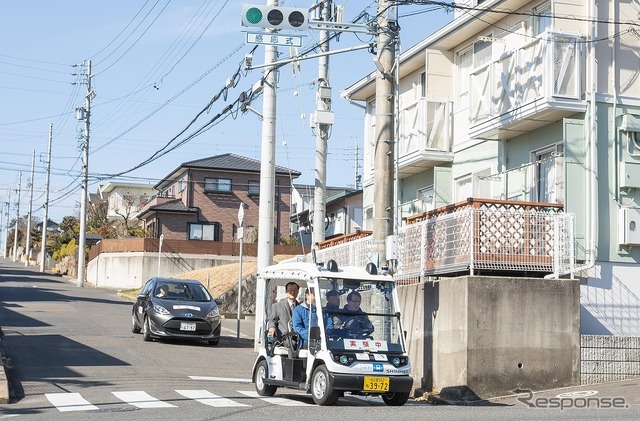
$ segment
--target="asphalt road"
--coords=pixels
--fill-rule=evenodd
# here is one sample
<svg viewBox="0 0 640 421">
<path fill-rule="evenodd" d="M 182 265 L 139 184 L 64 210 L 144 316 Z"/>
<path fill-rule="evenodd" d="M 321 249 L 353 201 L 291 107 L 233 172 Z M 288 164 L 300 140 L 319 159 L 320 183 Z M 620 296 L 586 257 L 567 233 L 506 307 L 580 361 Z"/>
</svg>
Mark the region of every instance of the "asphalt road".
<svg viewBox="0 0 640 421">
<path fill-rule="evenodd" d="M 310 396 L 281 388 L 274 399 L 258 399 L 249 380 L 255 354 L 253 350 L 253 320 L 241 320 L 241 339 L 236 341 L 236 320 L 223 320 L 223 336 L 218 347 L 188 342 L 143 342 L 141 335 L 130 332 L 131 303 L 117 296 L 116 291 L 77 287 L 73 280 L 39 273 L 12 262 L 0 259 L 0 321 L 10 381 L 13 387 L 14 403 L 0 406 L 0 418 L 63 420 L 74 419 L 118 419 L 153 420 L 264 419 L 268 418 L 382 420 L 396 419 L 499 420 L 577 419 L 584 420 L 617 419 L 640 419 L 639 380 L 635 381 L 543 392 L 529 397 L 525 394 L 495 400 L 480 406 L 457 406 L 435 405 L 413 399 L 402 408 L 389 408 L 378 398 L 345 397 L 334 407 L 315 407 Z M 560 393 L 568 396 L 561 400 Z"/>
</svg>

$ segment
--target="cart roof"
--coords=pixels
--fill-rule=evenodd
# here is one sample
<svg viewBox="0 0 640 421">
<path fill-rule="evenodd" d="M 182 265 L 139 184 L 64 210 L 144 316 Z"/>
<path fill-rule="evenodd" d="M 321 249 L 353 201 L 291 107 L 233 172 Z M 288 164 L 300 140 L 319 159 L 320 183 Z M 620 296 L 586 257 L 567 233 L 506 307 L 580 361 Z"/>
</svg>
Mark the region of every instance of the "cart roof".
<svg viewBox="0 0 640 421">
<path fill-rule="evenodd" d="M 344 266 L 342 267 L 335 265 L 337 269 L 333 271 L 327 269 L 329 264 L 325 265 L 303 262 L 285 262 L 274 265 L 268 266 L 259 272 L 258 276 L 264 278 L 274 278 L 298 280 L 304 280 L 308 281 L 317 277 L 343 279 L 366 280 L 376 281 L 395 282 L 391 276 L 378 272 L 378 274 L 371 274 L 367 272 L 366 267 Z"/>
</svg>

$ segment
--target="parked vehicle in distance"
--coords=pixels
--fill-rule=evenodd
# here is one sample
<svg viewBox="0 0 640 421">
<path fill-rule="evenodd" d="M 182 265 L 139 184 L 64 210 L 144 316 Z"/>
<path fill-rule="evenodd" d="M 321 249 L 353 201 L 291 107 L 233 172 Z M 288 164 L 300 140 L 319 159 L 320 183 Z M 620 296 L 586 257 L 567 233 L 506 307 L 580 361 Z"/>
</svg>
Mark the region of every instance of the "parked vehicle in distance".
<svg viewBox="0 0 640 421">
<path fill-rule="evenodd" d="M 149 341 L 155 338 L 175 338 L 201 340 L 205 340 L 211 345 L 217 345 L 220 337 L 221 327 L 218 304 L 212 297 L 204 285 L 196 280 L 189 280 L 155 277 L 148 280 L 141 292 L 137 297 L 132 309 L 131 328 L 133 333 L 142 333 L 144 341 Z"/>
</svg>

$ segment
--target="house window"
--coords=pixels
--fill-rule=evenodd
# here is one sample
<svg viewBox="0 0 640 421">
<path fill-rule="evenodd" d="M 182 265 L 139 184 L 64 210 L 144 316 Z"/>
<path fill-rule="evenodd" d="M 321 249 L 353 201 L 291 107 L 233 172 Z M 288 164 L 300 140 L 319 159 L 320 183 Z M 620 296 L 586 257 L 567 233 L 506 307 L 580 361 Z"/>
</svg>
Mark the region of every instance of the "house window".
<svg viewBox="0 0 640 421">
<path fill-rule="evenodd" d="M 482 66 L 491 61 L 492 57 L 492 42 L 488 41 L 478 40 L 473 45 L 473 53 L 474 69 Z M 486 35 L 487 38 L 491 38 L 492 34 L 490 33 Z"/>
<path fill-rule="evenodd" d="M 185 188 L 186 183 L 185 181 L 185 177 L 184 177 L 179 180 L 179 192 L 182 192 Z"/>
<path fill-rule="evenodd" d="M 535 186 L 535 196 L 532 200 L 545 203 L 563 203 L 563 149 L 562 145 L 555 145 L 551 147 L 533 152 L 532 157 L 534 164 L 535 179 L 533 184 Z"/>
<path fill-rule="evenodd" d="M 217 178 L 204 178 L 204 192 L 218 192 L 227 193 L 232 191 L 232 184 L 231 179 Z"/>
<path fill-rule="evenodd" d="M 259 181 L 254 181 L 250 180 L 248 183 L 248 194 L 251 196 L 256 196 L 260 194 L 260 188 Z"/>
<path fill-rule="evenodd" d="M 189 240 L 202 240 L 217 241 L 218 235 L 219 223 L 206 224 L 200 223 L 202 224 L 191 223 L 193 224 L 189 224 Z"/>
<path fill-rule="evenodd" d="M 426 72 L 421 72 L 419 77 L 420 89 L 420 96 L 421 98 L 425 98 L 426 96 Z"/>
<path fill-rule="evenodd" d="M 547 1 L 537 6 L 532 9 L 532 18 L 533 22 L 532 27 L 534 36 L 538 36 L 551 28 L 552 24 L 551 3 Z"/>
<path fill-rule="evenodd" d="M 470 72 L 473 59 L 472 48 L 468 48 L 457 53 L 456 58 L 456 92 L 457 108 L 464 109 L 468 107 L 469 101 L 469 84 Z"/>
<path fill-rule="evenodd" d="M 417 190 L 417 195 L 418 203 L 421 207 L 420 211 L 424 212 L 429 211 L 434 209 L 434 189 L 433 185 L 430 185 Z"/>
</svg>

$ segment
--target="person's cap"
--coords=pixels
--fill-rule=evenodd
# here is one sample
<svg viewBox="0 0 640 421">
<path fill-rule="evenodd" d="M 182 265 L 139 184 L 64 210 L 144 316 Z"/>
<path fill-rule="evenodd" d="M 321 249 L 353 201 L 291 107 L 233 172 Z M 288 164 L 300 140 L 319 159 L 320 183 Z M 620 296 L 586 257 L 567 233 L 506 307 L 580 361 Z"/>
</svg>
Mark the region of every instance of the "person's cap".
<svg viewBox="0 0 640 421">
<path fill-rule="evenodd" d="M 328 292 L 327 290 L 326 297 L 328 298 L 334 296 L 338 296 L 340 295 L 338 291 L 334 290 L 329 290 Z"/>
</svg>

